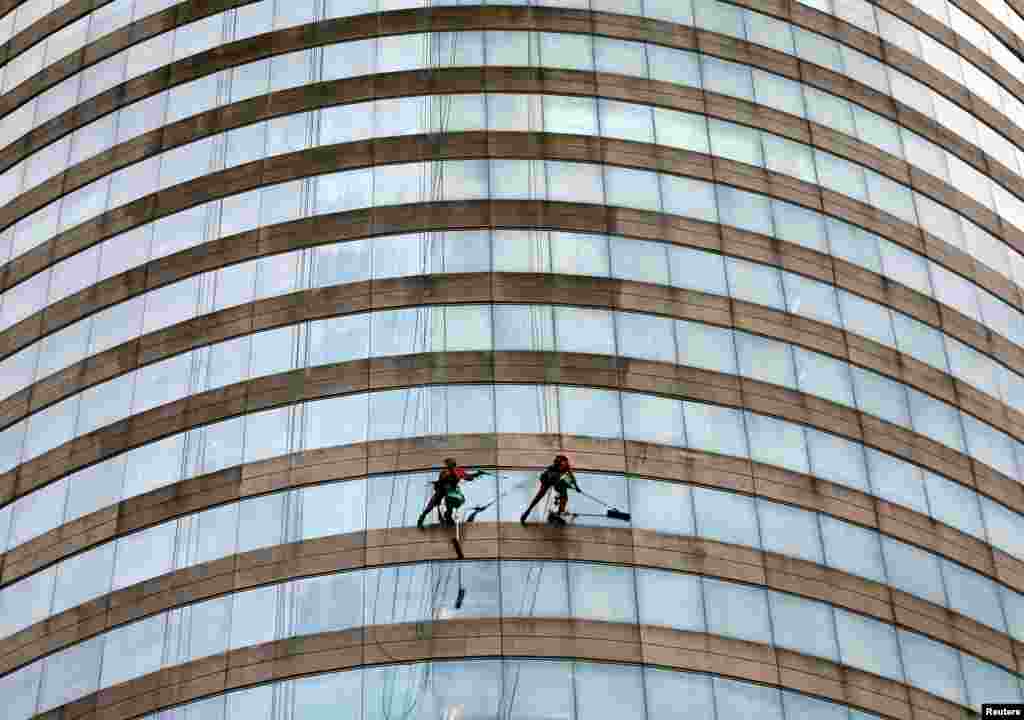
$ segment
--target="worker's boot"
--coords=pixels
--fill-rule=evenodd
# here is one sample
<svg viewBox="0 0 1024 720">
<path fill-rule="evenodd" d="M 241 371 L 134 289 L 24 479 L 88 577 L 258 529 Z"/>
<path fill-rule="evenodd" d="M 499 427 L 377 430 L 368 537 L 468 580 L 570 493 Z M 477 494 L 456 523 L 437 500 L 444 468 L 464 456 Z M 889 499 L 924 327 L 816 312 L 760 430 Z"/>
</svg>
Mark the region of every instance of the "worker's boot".
<svg viewBox="0 0 1024 720">
<path fill-rule="evenodd" d="M 529 514 L 529 510 L 528 510 L 522 514 L 520 518 L 520 522 L 525 528 L 527 521 L 527 519 Z"/>
<path fill-rule="evenodd" d="M 424 528 L 423 524 L 426 517 L 428 513 L 425 509 L 421 514 L 418 519 L 417 524 L 418 529 L 423 530 Z"/>
</svg>

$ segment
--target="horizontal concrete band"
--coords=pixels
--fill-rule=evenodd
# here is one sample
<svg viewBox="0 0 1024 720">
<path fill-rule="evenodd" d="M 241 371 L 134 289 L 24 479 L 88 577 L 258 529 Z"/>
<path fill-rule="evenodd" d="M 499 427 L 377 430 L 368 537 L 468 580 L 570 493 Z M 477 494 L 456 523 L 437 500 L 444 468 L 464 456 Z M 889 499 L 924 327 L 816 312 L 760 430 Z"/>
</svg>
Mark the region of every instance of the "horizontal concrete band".
<svg viewBox="0 0 1024 720">
<path fill-rule="evenodd" d="M 721 296 L 626 280 L 570 275 L 483 272 L 367 281 L 301 291 L 224 309 L 147 334 L 80 361 L 0 401 L 0 429 L 86 389 L 174 355 L 252 332 L 316 319 L 381 310 L 470 302 L 509 302 L 596 307 L 646 313 L 750 331 L 832 356 L 891 378 L 944 401 L 1019 439 L 1024 439 L 1024 414 L 957 378 L 867 338 L 815 320 Z M 776 254 L 774 265 L 789 268 L 807 261 L 805 249 L 784 243 L 773 249 L 768 238 L 728 232 L 713 235 L 724 251 L 763 262 L 764 256 Z M 671 226 L 657 226 L 673 244 L 707 248 L 705 237 L 671 236 Z M 255 251 L 267 249 L 256 241 L 242 245 Z M 281 314 L 282 301 L 298 311 Z M 201 268 L 201 260 L 194 265 L 183 263 L 177 267 Z M 130 279 L 112 287 L 131 288 Z M 714 233 L 720 227 L 709 224 L 705 229 Z M 299 234 L 303 240 L 322 236 Z M 329 311 L 323 303 L 336 303 Z M 86 308 L 90 295 L 81 301 Z M 428 285 L 430 294 L 421 292 Z"/>
<path fill-rule="evenodd" d="M 1024 645 L 959 615 L 880 585 L 808 562 L 716 542 L 634 530 L 576 527 L 554 530 L 544 526 L 488 523 L 468 526 L 463 545 L 467 559 L 558 560 L 606 562 L 695 573 L 767 587 L 827 602 L 943 641 L 970 653 L 1016 668 Z M 112 594 L 75 608 L 2 641 L 2 668 L 17 666 L 114 627 L 170 608 L 289 579 L 362 568 L 432 560 L 454 560 L 449 533 L 437 528 L 426 531 L 407 529 L 340 535 L 250 552 L 168 575 Z M 145 687 L 150 695 L 159 695 L 149 676 L 98 692 L 101 698 L 125 697 L 124 690 L 134 683 L 129 697 Z M 88 698 L 71 704 L 69 708 L 93 705 Z M 808 662 L 830 666 L 829 660 L 808 658 Z M 282 640 L 281 644 L 303 644 L 303 640 Z M 482 622 L 505 623 L 520 621 L 495 619 Z M 210 658 L 193 663 L 199 665 L 218 661 Z M 175 676 L 181 668 L 161 671 Z M 387 626 L 401 633 L 403 625 Z M 767 652 L 783 652 L 760 645 Z M 565 622 L 582 624 L 588 621 L 574 620 Z M 545 622 L 532 618 L 521 622 Z"/>
<path fill-rule="evenodd" d="M 440 147 L 428 136 L 411 136 L 320 147 L 260 160 L 216 173 L 147 196 L 99 216 L 53 238 L 22 258 L 35 257 L 41 267 L 94 245 L 111 236 L 200 203 L 268 185 L 331 172 L 394 163 L 448 159 L 547 159 L 599 163 L 664 172 L 731 185 L 854 221 L 885 237 L 900 237 L 901 232 L 921 241 L 912 248 L 925 257 L 943 252 L 943 244 L 924 244 L 932 236 L 878 209 L 809 183 L 731 160 L 649 144 L 581 136 L 563 136 L 540 133 L 469 132 L 448 136 Z M 893 296 L 905 293 L 907 300 L 899 304 L 901 310 L 952 335 L 1015 369 L 1024 368 L 1024 350 L 981 324 L 887 279 L 884 284 L 894 286 Z M 42 315 L 67 308 L 66 302 L 36 313 L 0 333 L 0 359 L 21 349 L 64 324 L 42 327 Z M 383 213 L 402 212 L 393 208 L 372 208 L 365 210 L 371 218 Z M 327 218 L 315 216 L 304 221 L 326 225 Z"/>
<path fill-rule="evenodd" d="M 795 505 L 877 529 L 881 533 L 925 547 L 1021 591 L 1024 564 L 959 531 L 891 503 L 813 477 L 739 459 L 629 441 L 624 456 L 587 450 L 584 437 L 567 442 L 575 449 L 565 450 L 561 436 L 517 435 L 509 447 L 497 447 L 493 436 L 461 436 L 440 444 L 434 441 L 380 442 L 294 454 L 273 461 L 240 466 L 159 489 L 83 517 L 7 554 L 4 566 L 4 582 L 33 570 L 32 563 L 52 562 L 62 553 L 72 553 L 182 515 L 259 495 L 338 480 L 364 478 L 368 467 L 382 468 L 388 459 L 401 470 L 427 471 L 445 451 L 485 464 L 497 460 L 539 464 L 553 451 L 571 452 L 580 471 L 615 471 L 673 480 Z M 725 575 L 704 565 L 700 571 L 808 595 L 891 622 L 900 623 L 1014 670 L 1022 667 L 1024 644 L 958 613 L 883 584 L 795 558 L 737 546 L 734 552 L 774 558 L 774 562 L 810 568 L 796 573 L 802 580 L 780 585 L 769 572 L 765 576 Z M 191 594 L 180 595 L 184 585 L 211 577 L 202 567 L 222 568 L 224 558 L 136 585 L 49 618 L 0 641 L 0 674 L 86 637 L 68 634 L 66 627 L 77 623 L 95 633 L 121 623 L 136 601 L 149 614 L 170 606 L 152 606 L 146 598 L 155 593 L 166 603 L 193 602 Z M 240 554 L 232 571 L 269 559 L 292 572 L 309 570 L 300 550 L 263 550 Z M 637 536 L 661 538 L 664 542 L 719 547 L 719 543 L 697 537 L 668 536 L 642 529 L 631 530 Z M 392 541 L 397 534 L 414 542 L 412 528 L 368 531 L 369 535 Z M 860 599 L 856 601 L 821 594 L 820 581 Z M 681 569 L 692 567 L 645 559 L 640 564 Z M 99 631 L 91 617 L 102 609 L 109 617 Z M 294 547 L 326 543 L 336 551 L 338 542 L 319 539 L 299 543 Z M 979 638 L 979 642 L 956 641 L 960 633 Z M 433 550 L 450 553 L 443 538 Z M 603 529 L 578 527 L 579 532 L 605 533 Z M 920 620 L 901 620 L 906 611 Z"/>
<path fill-rule="evenodd" d="M 998 161 L 921 114 L 880 93 L 849 78 L 776 51 L 725 36 L 678 25 L 636 17 L 551 8 L 461 7 L 426 10 L 398 11 L 376 15 L 339 19 L 285 30 L 227 44 L 141 76 L 88 100 L 39 126 L 0 152 L 0 169 L 4 169 L 34 150 L 109 112 L 171 86 L 227 68 L 283 52 L 349 40 L 412 32 L 484 29 L 542 30 L 591 33 L 630 40 L 648 41 L 701 52 L 763 68 L 847 98 L 896 121 L 945 147 L 1015 191 L 1021 187 L 1021 180 Z M 1024 148 L 1024 131 L 969 92 L 966 109 L 972 112 L 982 109 L 981 117 Z M 913 74 L 915 68 L 963 91 L 962 87 L 901 50 L 892 47 L 890 54 L 902 53 L 900 70 Z M 876 37 L 851 27 L 849 31 L 872 38 Z M 9 107 L 12 112 L 26 97 Z M 818 12 L 803 6 L 797 6 L 809 13 Z M 822 18 L 837 22 L 833 17 L 822 14 Z"/>
<path fill-rule="evenodd" d="M 985 494 L 997 481 L 1004 485 L 1013 483 L 980 463 L 914 433 L 820 399 L 756 381 L 676 365 L 565 353 L 506 352 L 482 353 L 427 353 L 423 354 L 337 364 L 261 378 L 196 395 L 135 416 L 72 441 L 5 474 L 2 479 L 6 498 L 24 495 L 77 468 L 162 437 L 222 419 L 305 400 L 379 390 L 413 387 L 441 383 L 555 383 L 643 392 L 746 409 L 821 428 L 918 463 L 953 478 Z M 625 472 L 626 443 L 622 440 L 577 440 L 575 451 L 615 455 L 613 467 Z M 487 436 L 484 447 L 515 447 L 515 435 Z M 1016 567 L 1020 563 L 994 549 L 1000 559 L 995 564 Z M 376 465 L 359 471 L 373 473 L 389 470 Z M 499 458 L 486 461 L 498 465 L 510 464 Z M 679 451 L 666 449 L 669 458 Z M 1012 579 L 1009 584 L 1024 588 Z M 1017 494 L 1024 491 L 1017 483 Z"/>
<path fill-rule="evenodd" d="M 831 153 L 866 166 L 953 207 L 969 209 L 973 215 L 990 211 L 953 186 L 878 148 L 818 124 L 756 103 L 708 92 L 639 78 L 598 74 L 558 70 L 518 68 L 461 68 L 439 70 L 429 76 L 415 71 L 328 82 L 298 90 L 280 91 L 205 112 L 150 132 L 116 146 L 53 177 L 0 208 L 0 225 L 11 223 L 97 179 L 142 160 L 212 135 L 276 117 L 337 105 L 379 99 L 465 92 L 476 86 L 478 91 L 590 96 L 655 105 L 745 124 Z M 928 236 L 927 241 L 936 243 L 954 271 L 961 271 L 966 265 L 973 280 L 1017 308 L 1024 309 L 1021 287 L 971 256 L 941 240 Z M 48 258 L 37 248 L 0 267 L 0 292 L 44 269 Z M 901 244 L 917 250 L 923 231 L 913 227 L 912 235 L 898 234 Z M 1020 192 L 1024 196 L 1024 182 L 1018 182 Z"/>
</svg>

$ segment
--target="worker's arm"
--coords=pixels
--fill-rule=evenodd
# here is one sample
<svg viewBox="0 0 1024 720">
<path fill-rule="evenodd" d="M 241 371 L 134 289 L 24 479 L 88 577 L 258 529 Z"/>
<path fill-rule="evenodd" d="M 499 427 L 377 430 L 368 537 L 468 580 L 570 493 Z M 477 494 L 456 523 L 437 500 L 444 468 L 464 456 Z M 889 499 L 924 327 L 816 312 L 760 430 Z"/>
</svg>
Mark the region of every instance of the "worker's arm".
<svg viewBox="0 0 1024 720">
<path fill-rule="evenodd" d="M 566 473 L 570 480 L 570 486 L 578 492 L 582 492 L 578 484 L 574 474 L 571 470 Z"/>
<path fill-rule="evenodd" d="M 486 471 L 481 470 L 473 472 L 466 473 L 466 480 L 473 480 L 483 475 L 489 475 L 490 473 Z"/>
</svg>

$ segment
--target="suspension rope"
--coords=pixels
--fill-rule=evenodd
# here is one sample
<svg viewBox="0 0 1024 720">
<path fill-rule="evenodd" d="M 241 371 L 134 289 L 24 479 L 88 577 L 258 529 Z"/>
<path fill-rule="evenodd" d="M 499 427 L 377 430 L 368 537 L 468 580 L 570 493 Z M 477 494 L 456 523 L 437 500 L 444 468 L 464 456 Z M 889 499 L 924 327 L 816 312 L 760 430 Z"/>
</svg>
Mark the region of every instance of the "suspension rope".
<svg viewBox="0 0 1024 720">
<path fill-rule="evenodd" d="M 445 197 L 445 163 L 439 159 L 450 119 L 452 99 L 428 94 L 420 109 L 420 123 L 426 133 L 431 149 L 430 159 L 422 163 L 419 181 L 419 196 L 436 203 Z M 402 418 L 395 444 L 391 492 L 389 498 L 385 526 L 390 528 L 398 483 L 397 473 L 402 439 L 405 435 L 411 405 L 415 422 L 423 411 L 428 422 L 428 431 L 433 416 L 432 399 L 425 391 L 406 389 L 404 398 Z M 459 36 L 457 32 L 441 35 L 431 32 L 433 18 L 429 10 L 432 0 L 425 0 L 428 8 L 427 25 L 421 59 L 428 82 L 428 93 L 436 84 L 436 70 L 443 62 L 442 39 L 450 39 L 449 65 L 455 65 Z M 453 568 L 444 573 L 432 563 L 427 572 L 421 601 L 430 605 L 429 621 L 435 620 L 441 596 L 447 592 Z M 416 311 L 410 338 L 413 352 L 427 350 L 432 340 L 432 308 L 418 307 Z M 421 236 L 419 272 L 422 277 L 428 274 L 437 242 L 437 234 L 426 230 Z M 428 666 L 408 708 L 398 716 L 403 720 L 415 712 L 422 694 L 431 683 L 432 667 Z M 385 720 L 391 720 L 396 687 L 382 688 L 381 707 Z M 416 587 L 416 572 L 414 568 L 410 574 L 404 613 L 408 612 Z M 396 618 L 401 571 L 396 569 L 392 602 L 392 617 Z M 406 517 L 411 489 L 407 484 L 401 505 L 400 523 Z M 379 605 L 382 572 L 378 575 L 374 606 L 374 621 Z M 441 327 L 443 338 L 447 337 L 446 313 L 442 310 Z M 442 273 L 445 268 L 445 254 L 443 246 L 439 250 Z M 377 641 L 378 648 L 391 660 L 396 661 Z M 418 616 L 427 617 L 426 607 L 422 607 Z M 429 502 L 433 495 L 428 485 L 428 495 L 425 502 Z M 437 117 L 436 130 L 434 126 L 435 108 Z M 461 564 L 458 569 L 461 588 Z"/>
</svg>

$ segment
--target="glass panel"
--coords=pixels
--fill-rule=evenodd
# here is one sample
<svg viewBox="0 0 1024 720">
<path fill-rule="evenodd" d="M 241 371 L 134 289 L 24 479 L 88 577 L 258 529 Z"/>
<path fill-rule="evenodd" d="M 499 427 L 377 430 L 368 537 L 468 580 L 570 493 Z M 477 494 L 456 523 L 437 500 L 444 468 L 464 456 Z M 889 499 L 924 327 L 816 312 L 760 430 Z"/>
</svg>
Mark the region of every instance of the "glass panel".
<svg viewBox="0 0 1024 720">
<path fill-rule="evenodd" d="M 767 644 L 771 643 L 771 622 L 768 609 L 766 589 L 722 582 L 702 577 L 707 613 L 708 632 L 749 641 Z"/>
<path fill-rule="evenodd" d="M 747 443 L 741 411 L 702 403 L 684 402 L 684 415 L 688 441 L 690 448 L 727 455 L 742 457 L 748 457 Z"/>
<path fill-rule="evenodd" d="M 167 614 L 161 614 L 110 631 L 103 636 L 103 654 L 102 673 L 100 682 L 103 687 L 117 684 L 158 670 L 161 664 L 165 633 L 167 624 Z"/>
<path fill-rule="evenodd" d="M 976 538 L 984 540 L 986 536 L 983 529 L 977 495 L 960 485 L 928 472 L 923 472 L 931 514 L 939 521 L 952 526 Z"/>
<path fill-rule="evenodd" d="M 508 659 L 502 663 L 504 675 L 502 688 L 501 711 L 496 717 L 507 718 L 569 718 L 573 717 L 574 702 L 572 677 L 573 663 L 566 661 L 541 661 L 531 660 L 519 661 Z"/>
<path fill-rule="evenodd" d="M 716 704 L 721 717 L 755 717 L 767 720 L 783 720 L 779 689 L 766 687 L 714 677 L 714 684 Z"/>
<path fill-rule="evenodd" d="M 789 272 L 782 272 L 784 289 L 790 312 L 817 320 L 834 326 L 841 327 L 841 321 L 834 288 L 827 284 L 804 278 Z"/>
<path fill-rule="evenodd" d="M 669 253 L 671 280 L 673 286 L 724 296 L 728 296 L 724 258 L 717 254 L 672 246 Z"/>
<path fill-rule="evenodd" d="M 616 392 L 586 388 L 560 386 L 558 389 L 561 426 L 562 433 L 596 437 L 620 438 L 622 431 L 618 397 Z"/>
<path fill-rule="evenodd" d="M 685 447 L 685 437 L 683 425 L 683 404 L 674 399 L 629 393 L 622 395 L 624 424 L 626 429 L 625 438 L 629 440 Z"/>
<path fill-rule="evenodd" d="M 777 645 L 808 654 L 833 660 L 839 659 L 831 606 L 785 593 L 769 591 L 769 598 L 775 635 L 774 641 Z"/>
<path fill-rule="evenodd" d="M 104 637 L 100 636 L 91 639 L 48 657 L 45 661 L 45 668 L 38 709 L 45 710 L 64 704 L 96 690 L 98 685 L 101 663 L 100 661 Z"/>
<path fill-rule="evenodd" d="M 531 305 L 494 305 L 493 309 L 494 329 L 494 344 L 496 350 L 521 350 L 554 351 L 553 308 L 547 306 Z"/>
<path fill-rule="evenodd" d="M 801 391 L 827 399 L 847 407 L 856 407 L 850 373 L 846 363 L 828 356 L 793 346 L 797 372 L 797 386 Z"/>
<path fill-rule="evenodd" d="M 649 720 L 669 720 L 681 717 L 704 718 L 714 718 L 714 702 L 712 696 L 712 678 L 698 674 L 682 673 L 653 668 L 645 668 L 645 676 L 647 696 L 646 710 Z"/>
<path fill-rule="evenodd" d="M 636 623 L 634 572 L 631 568 L 585 563 L 569 563 L 571 588 L 570 597 L 573 617 L 624 623 Z"/>
<path fill-rule="evenodd" d="M 923 473 L 921 469 L 909 463 L 867 447 L 866 452 L 874 493 L 883 498 L 909 508 L 926 516 L 931 515 L 925 490 Z"/>
<path fill-rule="evenodd" d="M 112 589 L 117 590 L 160 575 L 171 570 L 177 526 L 177 522 L 172 521 L 148 529 L 138 534 L 125 537 L 117 542 L 116 562 Z"/>
<path fill-rule="evenodd" d="M 637 526 L 660 532 L 681 535 L 694 535 L 694 519 L 690 487 L 683 484 L 635 478 L 630 482 L 630 495 Z"/>
<path fill-rule="evenodd" d="M 673 329 L 673 321 L 669 318 L 658 317 L 634 313 L 617 313 L 615 318 L 617 329 L 617 342 L 618 352 L 621 356 L 638 358 L 652 361 L 675 364 L 676 359 L 676 347 Z"/>
<path fill-rule="evenodd" d="M 964 703 L 964 687 L 956 651 L 949 646 L 936 642 L 918 634 L 900 630 L 899 635 L 908 681 L 914 685 L 956 703 Z"/>
<path fill-rule="evenodd" d="M 851 367 L 858 405 L 862 411 L 896 424 L 902 427 L 910 428 L 910 414 L 907 401 L 906 386 L 890 379 L 858 367 Z"/>
<path fill-rule="evenodd" d="M 644 693 L 641 668 L 622 665 L 598 664 L 585 663 L 575 665 L 577 709 L 578 717 L 585 718 L 622 718 L 637 714 L 638 710 L 643 707 Z"/>
<path fill-rule="evenodd" d="M 777 269 L 770 267 L 732 258 L 726 258 L 726 265 L 729 287 L 732 294 L 735 298 L 785 311 L 786 307 L 781 282 L 780 274 Z"/>
<path fill-rule="evenodd" d="M 662 174 L 660 179 L 664 206 L 664 212 L 712 222 L 718 222 L 717 202 L 715 198 L 715 186 L 708 182 L 666 174 Z"/>
<path fill-rule="evenodd" d="M 62 520 L 68 484 L 64 482 L 58 482 L 38 489 L 12 503 L 13 520 L 9 540 L 5 548 L 11 549 L 58 526 Z M 0 591 L 0 596 L 8 593 Z M 6 534 L 0 537 L 6 539 Z"/>
<path fill-rule="evenodd" d="M 882 583 L 886 582 L 879 537 L 875 532 L 846 523 L 827 516 L 821 516 L 820 520 L 824 542 L 826 559 L 829 565 L 850 573 Z"/>
<path fill-rule="evenodd" d="M 790 691 L 782 691 L 783 703 L 787 720 L 874 720 L 874 716 L 858 712 L 857 716 L 852 715 L 847 707 Z"/>
<path fill-rule="evenodd" d="M 881 537 L 887 573 L 892 584 L 908 593 L 924 598 L 941 606 L 947 605 L 940 567 L 940 559 L 933 554 L 886 536 Z"/>
<path fill-rule="evenodd" d="M 616 206 L 627 207 L 656 212 L 661 211 L 661 201 L 659 193 L 659 178 L 655 173 L 627 168 L 605 166 L 606 204 Z"/>
<path fill-rule="evenodd" d="M 565 563 L 545 562 L 501 562 L 502 615 L 506 617 L 569 617 L 568 569 Z"/>
<path fill-rule="evenodd" d="M 836 608 L 835 615 L 842 663 L 849 665 L 902 682 L 903 676 L 895 629 L 890 625 Z"/>
<path fill-rule="evenodd" d="M 18 718 L 27 718 L 31 717 L 36 708 L 39 687 L 44 663 L 39 662 L 30 664 L 0 678 L 0 696 L 4 697 L 6 712 L 11 713 L 11 717 Z"/>
<path fill-rule="evenodd" d="M 1021 702 L 1021 694 L 1019 679 L 1002 669 L 980 660 L 966 653 L 960 652 L 960 657 L 963 669 L 969 703 L 975 710 L 980 712 L 982 703 L 1005 702 Z"/>
<path fill-rule="evenodd" d="M 789 388 L 796 388 L 796 377 L 791 346 L 778 341 L 742 332 L 735 332 L 735 338 L 739 359 L 740 375 L 761 381 Z"/>
<path fill-rule="evenodd" d="M 733 343 L 733 331 L 727 328 L 721 328 L 688 321 L 678 320 L 676 324 L 679 352 L 679 363 L 700 368 L 734 375 L 737 374 L 737 358 Z"/>
<path fill-rule="evenodd" d="M 0 637 L 6 637 L 42 620 L 50 614 L 50 607 L 56 573 L 56 567 L 35 574 L 6 586 L 0 594 Z"/>
<path fill-rule="evenodd" d="M 593 353 L 607 355 L 615 355 L 615 343 L 613 319 L 610 311 L 585 308 L 578 308 L 559 306 L 555 310 L 556 346 L 560 352 Z"/>
<path fill-rule="evenodd" d="M 993 581 L 975 572 L 948 560 L 942 560 L 942 573 L 945 579 L 950 608 L 975 619 L 984 624 L 1001 631 L 1005 631 L 1005 622 L 997 591 Z"/>
<path fill-rule="evenodd" d="M 789 506 L 758 499 L 756 504 L 762 532 L 764 550 L 803 559 L 824 565 L 824 557 L 817 517 L 815 513 Z"/>
<path fill-rule="evenodd" d="M 809 465 L 806 444 L 803 428 L 799 425 L 748 412 L 745 413 L 747 430 L 750 436 L 751 456 L 755 461 L 779 466 L 803 473 L 808 473 Z"/>
<path fill-rule="evenodd" d="M 868 493 L 870 492 L 862 445 L 841 438 L 812 428 L 806 428 L 805 432 L 808 444 L 811 461 L 811 473 L 819 477 Z"/>
<path fill-rule="evenodd" d="M 692 488 L 697 527 L 700 536 L 723 542 L 756 548 L 760 545 L 758 528 L 753 499 L 746 496 L 703 488 Z"/>
</svg>

